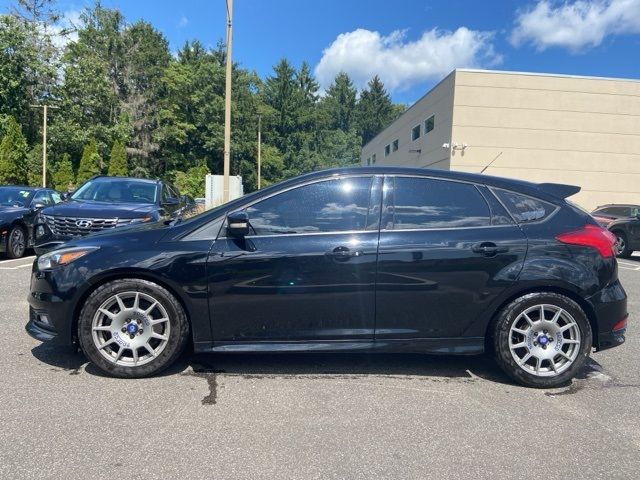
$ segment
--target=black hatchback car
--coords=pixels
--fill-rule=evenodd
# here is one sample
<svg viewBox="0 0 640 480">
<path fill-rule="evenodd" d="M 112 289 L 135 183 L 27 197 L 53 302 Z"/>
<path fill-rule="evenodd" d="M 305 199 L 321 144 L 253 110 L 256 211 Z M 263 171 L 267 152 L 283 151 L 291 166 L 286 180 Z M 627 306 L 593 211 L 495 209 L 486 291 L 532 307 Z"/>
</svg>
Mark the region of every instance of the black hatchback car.
<svg viewBox="0 0 640 480">
<path fill-rule="evenodd" d="M 533 387 L 551 387 L 567 383 L 580 369 L 593 348 L 600 350 L 623 344 L 627 318 L 627 298 L 618 278 L 611 234 L 599 226 L 590 215 L 564 200 L 580 188 L 563 185 L 530 183 L 448 171 L 374 167 L 316 172 L 274 185 L 174 225 L 151 224 L 94 235 L 37 258 L 32 272 L 28 332 L 37 339 L 68 345 L 77 342 L 92 362 L 115 377 L 141 377 L 151 375 L 172 364 L 190 342 L 196 352 L 419 352 L 435 354 L 477 354 L 492 349 L 500 366 L 516 381 Z"/>
<path fill-rule="evenodd" d="M 72 239 L 107 229 L 125 226 L 173 219 L 180 214 L 185 205 L 182 198 L 174 187 L 164 181 L 125 177 L 97 176 L 87 181 L 61 203 L 43 210 L 36 220 L 35 231 L 35 253 L 43 253 Z"/>
</svg>

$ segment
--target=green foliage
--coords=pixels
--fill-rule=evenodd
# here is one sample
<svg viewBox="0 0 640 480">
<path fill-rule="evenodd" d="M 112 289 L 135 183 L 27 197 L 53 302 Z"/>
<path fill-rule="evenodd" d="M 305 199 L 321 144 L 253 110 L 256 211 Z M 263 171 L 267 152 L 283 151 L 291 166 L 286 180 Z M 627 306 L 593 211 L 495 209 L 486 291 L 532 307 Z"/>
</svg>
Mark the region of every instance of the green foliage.
<svg viewBox="0 0 640 480">
<path fill-rule="evenodd" d="M 92 177 L 101 173 L 101 163 L 102 161 L 100 155 L 98 154 L 96 140 L 92 138 L 89 143 L 84 148 L 78 169 L 76 181 L 78 185 L 80 185 Z"/>
<path fill-rule="evenodd" d="M 171 172 L 175 186 L 177 187 L 181 194 L 193 197 L 205 197 L 205 179 L 207 174 L 210 173 L 208 168 L 205 164 L 201 164 L 194 167 L 189 168 L 186 172 L 176 171 Z"/>
<path fill-rule="evenodd" d="M 0 143 L 0 184 L 24 184 L 27 180 L 27 161 L 28 147 L 20 125 L 13 116 L 9 116 L 6 120 L 3 129 L 4 135 Z"/>
<path fill-rule="evenodd" d="M 52 176 L 53 187 L 60 191 L 65 192 L 74 188 L 75 186 L 75 177 L 70 156 L 68 153 L 64 153 L 56 166 Z"/>
<path fill-rule="evenodd" d="M 42 144 L 36 144 L 28 151 L 27 162 L 27 183 L 31 186 L 42 186 Z"/>
<path fill-rule="evenodd" d="M 203 172 L 223 173 L 225 81 L 225 46 L 221 43 L 210 49 L 197 40 L 188 42 L 172 56 L 165 36 L 143 19 L 129 24 L 118 9 L 106 8 L 99 1 L 84 10 L 76 27 L 77 39 L 60 48 L 50 33 L 58 15 L 53 0 L 14 0 L 19 3 L 13 15 L 0 15 L 0 136 L 4 118 L 14 117 L 22 128 L 27 146 L 11 147 L 11 161 L 3 161 L 5 173 L 35 183 L 41 174 L 35 167 L 41 137 L 42 111 L 28 106 L 46 103 L 59 108 L 49 110 L 48 152 L 53 159 L 60 159 L 53 170 L 53 184 L 64 190 L 74 181 L 73 172 L 77 166 L 78 184 L 103 170 L 101 156 L 108 155 L 107 146 L 112 146 L 107 173 L 145 177 L 171 177 L 186 193 L 203 194 Z M 400 114 L 402 107 L 393 105 L 379 78 L 375 77 L 359 95 L 347 73 L 339 73 L 323 95 L 308 63 L 295 66 L 283 58 L 263 81 L 252 71 L 234 64 L 232 94 L 231 174 L 243 176 L 246 192 L 257 188 L 257 117 L 262 118 L 262 185 L 266 185 L 298 174 L 326 167 L 358 164 L 361 147 Z M 69 159 L 81 159 L 78 166 Z M 10 142 L 17 141 L 14 131 Z"/>
<path fill-rule="evenodd" d="M 128 171 L 128 165 L 126 152 L 125 147 L 119 140 L 116 140 L 113 145 L 111 150 L 108 168 L 108 175 L 113 176 L 127 176 L 129 172 Z"/>
</svg>

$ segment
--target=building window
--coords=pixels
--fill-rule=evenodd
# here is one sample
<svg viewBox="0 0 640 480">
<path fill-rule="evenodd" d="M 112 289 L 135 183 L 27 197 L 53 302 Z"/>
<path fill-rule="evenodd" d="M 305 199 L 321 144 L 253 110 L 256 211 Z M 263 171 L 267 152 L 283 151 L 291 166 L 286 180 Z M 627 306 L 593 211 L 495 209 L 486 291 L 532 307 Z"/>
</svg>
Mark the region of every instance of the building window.
<svg viewBox="0 0 640 480">
<path fill-rule="evenodd" d="M 368 157 L 366 160 L 367 165 L 370 165 L 371 163 L 371 157 Z"/>
<path fill-rule="evenodd" d="M 433 115 L 428 118 L 428 119 L 425 120 L 425 135 L 434 129 L 435 123 L 435 115 Z"/>
<path fill-rule="evenodd" d="M 387 144 L 384 149 L 384 153 L 385 157 L 389 155 L 391 151 L 391 147 L 390 144 Z"/>
<path fill-rule="evenodd" d="M 392 151 L 394 152 L 398 150 L 399 144 L 399 140 L 397 139 L 392 142 Z"/>
<path fill-rule="evenodd" d="M 420 137 L 421 133 L 421 125 L 417 125 L 412 129 L 411 134 L 411 140 L 414 141 Z"/>
<path fill-rule="evenodd" d="M 371 158 L 372 160 L 372 164 L 375 164 L 376 162 L 376 154 L 373 154 Z"/>
</svg>

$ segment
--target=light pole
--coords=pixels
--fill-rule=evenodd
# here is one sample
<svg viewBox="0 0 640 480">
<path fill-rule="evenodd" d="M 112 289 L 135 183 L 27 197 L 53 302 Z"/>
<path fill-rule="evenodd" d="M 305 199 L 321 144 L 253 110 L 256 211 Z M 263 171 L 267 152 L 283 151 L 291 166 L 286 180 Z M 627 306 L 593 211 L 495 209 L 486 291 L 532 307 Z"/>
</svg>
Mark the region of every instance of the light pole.
<svg viewBox="0 0 640 480">
<path fill-rule="evenodd" d="M 261 187 L 261 115 L 258 115 L 258 121 L 257 144 L 257 185 L 258 191 Z"/>
<path fill-rule="evenodd" d="M 47 168 L 47 128 L 48 108 L 56 109 L 59 107 L 49 106 L 46 104 L 42 105 L 30 105 L 31 108 L 43 108 L 43 145 L 42 156 L 43 160 L 42 167 L 42 186 L 45 187 L 47 186 L 47 180 L 46 176 Z"/>
<path fill-rule="evenodd" d="M 232 65 L 232 28 L 233 6 L 233 0 L 226 0 L 227 14 L 226 59 L 225 98 L 225 114 L 224 137 L 223 177 L 223 202 L 229 202 L 229 186 L 230 164 L 231 117 Z"/>
</svg>

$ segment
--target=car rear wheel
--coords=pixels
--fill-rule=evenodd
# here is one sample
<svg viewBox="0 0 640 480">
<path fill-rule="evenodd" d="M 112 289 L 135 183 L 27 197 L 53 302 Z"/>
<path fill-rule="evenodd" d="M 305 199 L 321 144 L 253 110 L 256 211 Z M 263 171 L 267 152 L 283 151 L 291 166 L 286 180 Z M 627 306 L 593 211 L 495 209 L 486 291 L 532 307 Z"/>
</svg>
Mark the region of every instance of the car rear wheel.
<svg viewBox="0 0 640 480">
<path fill-rule="evenodd" d="M 94 364 L 109 375 L 125 378 L 135 378 L 153 375 L 170 366 L 184 350 L 189 338 L 189 325 L 183 308 L 172 294 L 157 284 L 145 280 L 133 279 L 124 279 L 110 282 L 99 287 L 88 297 L 81 311 L 78 323 L 78 334 L 81 348 Z"/>
<path fill-rule="evenodd" d="M 614 245 L 614 250 L 617 257 L 623 258 L 627 258 L 631 256 L 632 252 L 629 248 L 629 246 L 625 232 L 613 232 L 616 237 L 616 241 Z"/>
<path fill-rule="evenodd" d="M 588 319 L 579 305 L 568 297 L 554 293 L 537 292 L 520 297 L 505 307 L 500 313 L 495 326 L 494 342 L 497 362 L 510 377 L 522 385 L 539 388 L 550 388 L 565 385 L 580 371 L 589 355 L 592 345 L 592 332 Z"/>
<path fill-rule="evenodd" d="M 25 231 L 21 226 L 17 225 L 11 228 L 7 241 L 7 247 L 6 251 L 8 257 L 12 259 L 21 258 L 24 254 L 26 250 L 27 238 Z"/>
</svg>

